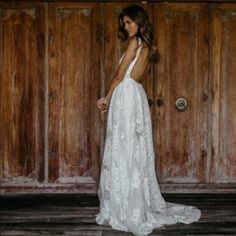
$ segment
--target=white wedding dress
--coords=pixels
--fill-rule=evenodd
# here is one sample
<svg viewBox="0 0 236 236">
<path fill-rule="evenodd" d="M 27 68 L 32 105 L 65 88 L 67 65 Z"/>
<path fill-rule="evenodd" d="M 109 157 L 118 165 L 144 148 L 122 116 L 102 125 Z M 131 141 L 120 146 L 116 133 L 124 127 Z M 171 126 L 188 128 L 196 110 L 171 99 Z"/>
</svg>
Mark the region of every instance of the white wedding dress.
<svg viewBox="0 0 236 236">
<path fill-rule="evenodd" d="M 154 228 L 179 222 L 188 224 L 199 220 L 201 213 L 197 208 L 176 203 L 166 202 L 161 195 L 156 176 L 154 164 L 155 160 L 153 145 L 151 122 L 149 108 L 146 95 L 144 89 L 141 84 L 132 79 L 130 75 L 139 55 L 141 48 L 141 39 L 138 37 L 140 46 L 137 50 L 136 56 L 129 66 L 124 79 L 114 90 L 111 98 L 109 110 L 104 153 L 102 161 L 102 166 L 98 194 L 100 201 L 100 210 L 96 217 L 96 222 L 101 225 L 106 224 L 117 230 L 131 232 L 138 236 L 142 236 L 150 234 Z"/>
</svg>

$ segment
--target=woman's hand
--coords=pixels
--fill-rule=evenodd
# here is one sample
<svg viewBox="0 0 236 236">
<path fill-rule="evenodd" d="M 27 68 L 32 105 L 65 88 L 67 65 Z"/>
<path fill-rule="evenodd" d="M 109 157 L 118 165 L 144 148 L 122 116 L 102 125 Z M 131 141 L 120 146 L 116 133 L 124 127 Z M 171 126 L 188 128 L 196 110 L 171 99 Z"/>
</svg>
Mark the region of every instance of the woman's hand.
<svg viewBox="0 0 236 236">
<path fill-rule="evenodd" d="M 109 106 L 109 102 L 107 98 L 101 97 L 103 98 L 101 98 L 97 101 L 97 105 L 98 107 L 101 111 L 103 113 L 107 111 Z"/>
</svg>

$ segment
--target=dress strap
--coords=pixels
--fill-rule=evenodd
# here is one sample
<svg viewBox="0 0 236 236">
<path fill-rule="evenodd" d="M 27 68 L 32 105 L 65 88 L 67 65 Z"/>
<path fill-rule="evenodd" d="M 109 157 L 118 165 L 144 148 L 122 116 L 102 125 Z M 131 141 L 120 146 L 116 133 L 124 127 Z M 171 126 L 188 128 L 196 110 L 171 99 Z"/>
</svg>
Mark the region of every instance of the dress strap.
<svg viewBox="0 0 236 236">
<path fill-rule="evenodd" d="M 135 64 L 138 58 L 141 51 L 142 45 L 141 47 L 142 42 L 141 38 L 138 37 L 138 47 L 135 58 L 134 59 L 132 62 L 133 66 Z"/>
<path fill-rule="evenodd" d="M 124 57 L 125 53 L 125 51 L 119 61 L 119 65 L 120 64 Z"/>
</svg>

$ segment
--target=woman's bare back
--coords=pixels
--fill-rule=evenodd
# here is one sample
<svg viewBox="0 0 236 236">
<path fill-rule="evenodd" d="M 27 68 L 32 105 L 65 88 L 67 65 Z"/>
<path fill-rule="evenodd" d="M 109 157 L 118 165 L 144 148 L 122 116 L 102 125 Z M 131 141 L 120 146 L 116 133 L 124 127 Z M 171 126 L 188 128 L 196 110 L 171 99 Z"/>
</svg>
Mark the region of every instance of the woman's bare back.
<svg viewBox="0 0 236 236">
<path fill-rule="evenodd" d="M 144 79 L 146 75 L 150 68 L 149 52 L 149 48 L 147 47 L 142 47 L 141 51 L 137 60 L 131 72 L 131 78 L 138 82 L 142 82 Z"/>
</svg>

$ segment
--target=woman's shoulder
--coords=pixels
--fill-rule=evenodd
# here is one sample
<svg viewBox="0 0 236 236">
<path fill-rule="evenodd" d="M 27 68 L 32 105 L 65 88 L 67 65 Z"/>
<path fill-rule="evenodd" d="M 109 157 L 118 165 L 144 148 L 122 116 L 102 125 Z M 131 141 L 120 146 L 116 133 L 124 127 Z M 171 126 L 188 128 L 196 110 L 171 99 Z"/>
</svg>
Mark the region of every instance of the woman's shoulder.
<svg viewBox="0 0 236 236">
<path fill-rule="evenodd" d="M 137 49 L 139 45 L 139 41 L 137 37 L 133 37 L 129 39 L 127 43 L 127 48 Z"/>
<path fill-rule="evenodd" d="M 136 37 L 129 38 L 126 42 L 123 43 L 126 43 L 122 45 L 122 48 L 123 54 L 127 53 L 127 51 L 133 52 L 135 53 L 141 46 L 141 50 L 140 54 L 144 54 L 144 55 L 149 53 L 149 48 L 145 42 L 139 37 L 136 36 Z"/>
<path fill-rule="evenodd" d="M 127 48 L 129 47 L 136 51 L 138 49 L 141 47 L 141 52 L 145 54 L 148 53 L 149 53 L 149 48 L 145 42 L 139 37 L 133 37 L 133 39 L 132 37 L 128 43 Z"/>
</svg>

